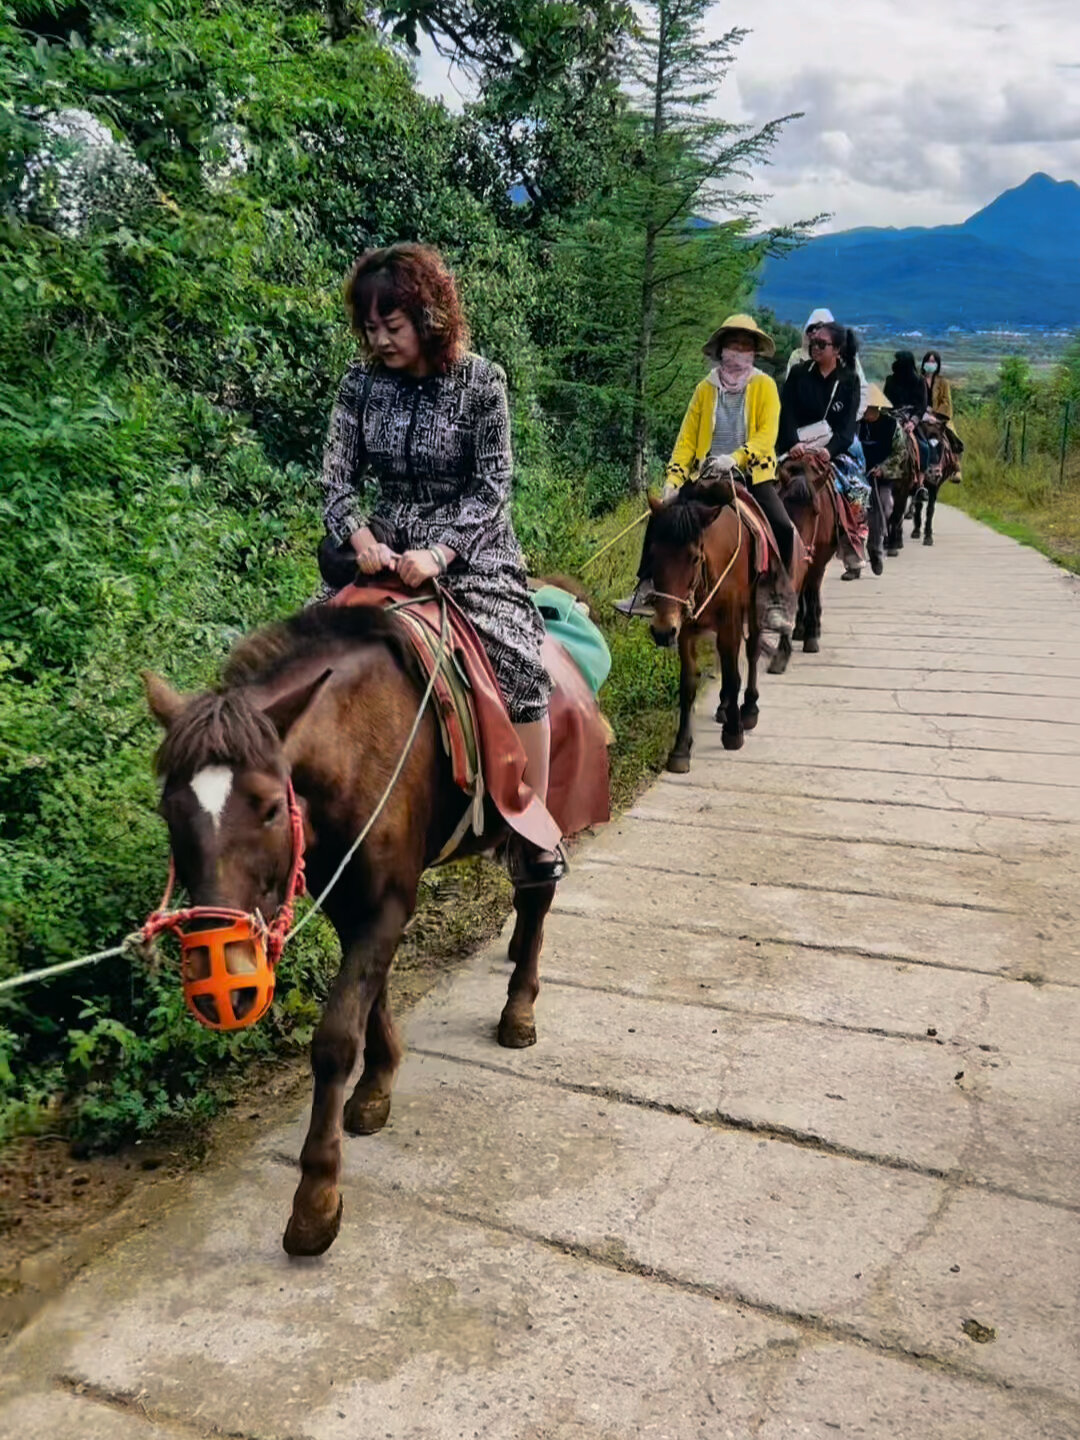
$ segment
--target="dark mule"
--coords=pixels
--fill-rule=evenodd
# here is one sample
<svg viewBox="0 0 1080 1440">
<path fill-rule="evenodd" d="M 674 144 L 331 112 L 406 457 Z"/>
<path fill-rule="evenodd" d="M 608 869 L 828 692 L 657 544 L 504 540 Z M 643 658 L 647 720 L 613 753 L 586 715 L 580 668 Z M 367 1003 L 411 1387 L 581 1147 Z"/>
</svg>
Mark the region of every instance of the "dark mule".
<svg viewBox="0 0 1080 1440">
<path fill-rule="evenodd" d="M 304 812 L 308 889 L 320 894 L 383 795 L 416 718 L 425 683 L 409 644 L 393 618 L 376 608 L 333 609 L 318 607 L 245 638 L 227 661 L 222 690 L 184 699 L 157 677 L 145 677 L 150 707 L 166 732 L 156 761 L 164 783 L 161 810 L 167 822 L 178 879 L 197 905 L 273 915 L 282 900 L 292 856 L 286 789 L 290 777 Z M 419 878 L 453 834 L 469 801 L 455 785 L 434 714 L 428 705 L 402 772 L 380 817 L 324 904 L 341 942 L 342 963 L 311 1045 L 314 1094 L 310 1124 L 300 1157 L 301 1175 L 283 1245 L 291 1255 L 316 1255 L 328 1249 L 339 1230 L 342 1128 L 354 1134 L 372 1134 L 388 1121 L 393 1079 L 402 1055 L 388 1003 L 387 984 L 392 958 L 416 903 Z M 514 968 L 497 1033 L 500 1045 L 518 1049 L 536 1042 L 534 1015 L 543 922 L 555 892 L 552 886 L 516 891 L 517 921 L 509 951 Z M 489 849 L 505 830 L 489 807 L 487 830 L 472 849 Z M 362 1056 L 363 1071 L 349 1098 L 346 1084 Z"/>
<path fill-rule="evenodd" d="M 759 641 L 754 548 L 750 533 L 732 503 L 709 503 L 694 497 L 694 486 L 688 485 L 668 502 L 650 499 L 652 514 L 645 535 L 641 573 L 652 575 L 654 616 L 649 625 L 656 644 L 665 648 L 678 644 L 680 660 L 680 724 L 667 764 L 669 772 L 687 773 L 692 745 L 692 714 L 698 686 L 697 642 L 702 634 L 713 632 L 721 669 L 721 693 L 716 719 L 721 725 L 724 749 L 739 749 L 744 743 L 743 731 L 753 729 L 758 721 L 757 664 Z M 748 671 L 745 694 L 741 709 L 739 654 L 745 632 Z"/>
<path fill-rule="evenodd" d="M 886 536 L 886 554 L 890 557 L 897 557 L 904 546 L 903 525 L 909 504 L 922 482 L 918 445 L 908 422 L 914 418 L 911 412 L 900 412 L 896 418 L 903 428 L 905 447 L 905 460 L 900 476 L 893 481 L 878 481 L 880 491 L 891 490 L 891 512 L 888 517 Z"/>
<path fill-rule="evenodd" d="M 921 494 L 917 492 L 913 508 L 913 520 L 912 540 L 922 536 L 924 545 L 933 546 L 933 523 L 939 490 L 942 483 L 959 473 L 959 464 L 953 450 L 947 425 L 944 421 L 928 415 L 923 418 L 918 428 L 930 447 L 931 462 L 922 478 L 926 493 L 925 530 L 923 526 L 923 502 Z"/>
<path fill-rule="evenodd" d="M 802 639 L 804 652 L 817 653 L 820 649 L 821 621 L 821 586 L 827 566 L 837 550 L 836 531 L 839 518 L 831 465 L 826 459 L 818 460 L 815 452 L 796 459 L 784 458 L 778 468 L 777 484 L 780 495 L 807 552 L 807 566 L 799 593 L 798 619 L 792 639 Z"/>
</svg>

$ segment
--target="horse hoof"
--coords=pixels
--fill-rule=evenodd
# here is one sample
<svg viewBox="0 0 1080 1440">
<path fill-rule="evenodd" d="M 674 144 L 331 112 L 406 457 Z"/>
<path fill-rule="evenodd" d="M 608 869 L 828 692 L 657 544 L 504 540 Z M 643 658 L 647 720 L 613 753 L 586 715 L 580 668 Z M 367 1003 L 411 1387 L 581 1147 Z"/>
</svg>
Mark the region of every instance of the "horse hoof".
<svg viewBox="0 0 1080 1440">
<path fill-rule="evenodd" d="M 343 1209 L 343 1198 L 339 1197 L 336 1213 L 328 1223 L 324 1220 L 299 1218 L 294 1210 L 289 1221 L 282 1241 L 284 1252 L 293 1257 L 313 1257 L 321 1255 L 329 1249 L 339 1233 Z"/>
<path fill-rule="evenodd" d="M 678 774 L 684 774 L 690 771 L 691 765 L 689 753 L 679 753 L 673 751 L 669 756 L 666 763 L 667 772 Z"/>
<path fill-rule="evenodd" d="M 799 641 L 804 638 L 805 632 L 802 622 L 797 622 L 793 630 L 792 635 L 793 641 Z"/>
<path fill-rule="evenodd" d="M 508 1015 L 505 1011 L 500 1019 L 497 1034 L 498 1043 L 502 1048 L 525 1049 L 537 1043 L 537 1035 L 535 1024 L 530 1020 L 525 1020 L 520 1017 Z"/>
<path fill-rule="evenodd" d="M 927 532 L 923 539 L 924 546 L 933 546 L 934 540 L 932 533 Z"/>
<path fill-rule="evenodd" d="M 767 667 L 767 673 L 771 675 L 780 675 L 784 674 L 788 666 L 791 654 L 791 647 L 784 647 L 777 651 Z"/>
<path fill-rule="evenodd" d="M 385 1126 L 389 1118 L 391 1107 L 391 1099 L 390 1095 L 380 1096 L 359 1096 L 353 1095 L 344 1107 L 343 1120 L 344 1129 L 351 1135 L 362 1136 L 377 1133 Z"/>
<path fill-rule="evenodd" d="M 751 731 L 757 727 L 759 720 L 759 711 L 757 707 L 748 708 L 744 706 L 740 711 L 740 718 L 743 731 Z"/>
<path fill-rule="evenodd" d="M 804 653 L 819 653 L 820 649 L 820 642 L 817 636 L 808 636 L 804 639 L 803 646 Z"/>
<path fill-rule="evenodd" d="M 724 749 L 729 751 L 741 749 L 744 744 L 744 736 L 742 731 L 728 731 L 726 730 L 722 732 L 722 744 Z"/>
<path fill-rule="evenodd" d="M 888 558 L 894 558 L 898 557 L 900 553 L 899 549 L 895 547 L 891 547 L 886 550 L 886 554 Z"/>
<path fill-rule="evenodd" d="M 917 526 L 912 529 L 911 538 L 914 540 L 920 539 L 922 532 L 921 527 Z"/>
</svg>

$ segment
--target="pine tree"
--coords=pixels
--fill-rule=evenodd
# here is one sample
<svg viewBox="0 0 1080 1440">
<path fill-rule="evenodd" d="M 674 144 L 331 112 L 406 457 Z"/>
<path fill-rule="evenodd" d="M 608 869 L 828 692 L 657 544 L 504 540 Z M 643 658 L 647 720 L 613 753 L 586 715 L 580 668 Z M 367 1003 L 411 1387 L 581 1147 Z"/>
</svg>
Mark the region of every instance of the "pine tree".
<svg viewBox="0 0 1080 1440">
<path fill-rule="evenodd" d="M 746 179 L 748 166 L 766 160 L 790 115 L 753 130 L 726 122 L 710 113 L 711 104 L 747 32 L 736 28 L 711 41 L 703 32 L 714 0 L 644 0 L 644 19 L 631 55 L 632 119 L 638 131 L 634 165 L 617 200 L 621 227 L 634 235 L 637 246 L 636 334 L 633 343 L 631 488 L 640 493 L 646 486 L 650 398 L 666 392 L 684 372 L 691 331 L 700 334 L 721 305 L 744 303 L 751 292 L 754 272 L 764 254 L 796 236 L 794 231 L 773 231 L 751 241 L 758 199 L 737 186 Z M 717 223 L 704 218 L 719 212 L 730 218 Z"/>
</svg>

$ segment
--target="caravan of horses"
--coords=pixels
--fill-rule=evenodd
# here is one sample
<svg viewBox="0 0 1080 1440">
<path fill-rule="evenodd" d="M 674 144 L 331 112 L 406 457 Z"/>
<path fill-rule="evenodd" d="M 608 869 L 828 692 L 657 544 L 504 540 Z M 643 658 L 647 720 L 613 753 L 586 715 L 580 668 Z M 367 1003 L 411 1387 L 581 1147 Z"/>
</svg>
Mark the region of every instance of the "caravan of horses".
<svg viewBox="0 0 1080 1440">
<path fill-rule="evenodd" d="M 297 931 L 292 904 L 306 886 L 337 932 L 343 959 L 312 1041 L 313 1104 L 283 1248 L 294 1257 L 322 1254 L 340 1231 L 343 1132 L 369 1136 L 387 1123 L 401 1050 L 387 996 L 390 969 L 427 867 L 478 853 L 502 854 L 512 877 L 517 918 L 510 945 L 511 979 L 494 1038 L 507 1048 L 533 1045 L 543 923 L 567 864 L 563 840 L 608 818 L 607 739 L 595 692 L 607 671 L 596 657 L 606 650 L 583 591 L 571 580 L 537 589 L 526 578 L 508 514 L 512 465 L 505 383 L 500 370 L 468 352 L 453 278 L 436 252 L 422 246 L 395 246 L 360 257 L 346 291 L 363 357 L 344 378 L 329 430 L 322 591 L 302 613 L 243 638 L 227 660 L 219 688 L 185 698 L 157 676 L 146 675 L 147 702 L 165 733 L 157 758 L 172 855 L 169 887 L 145 934 L 178 933 L 187 1005 L 198 1022 L 225 1031 L 255 1023 L 273 1000 L 273 964 Z M 938 419 L 898 420 L 900 467 L 860 465 L 856 429 L 860 389 L 851 334 L 830 320 L 807 329 L 807 358 L 796 358 L 780 393 L 759 365 L 775 348 L 750 316 L 731 316 L 705 344 L 714 368 L 695 394 L 673 455 L 665 495 L 651 500 L 632 612 L 645 614 L 656 645 L 679 649 L 681 717 L 667 768 L 689 770 L 699 638 L 713 636 L 721 668 L 718 720 L 725 749 L 739 749 L 759 720 L 758 662 L 782 674 L 801 636 L 804 652 L 818 651 L 822 635 L 822 579 L 833 555 L 842 555 L 845 579 L 859 577 L 867 536 L 895 552 L 908 497 L 919 505 L 946 474 L 939 458 L 950 433 Z M 168 908 L 174 880 L 191 898 L 186 910 Z M 889 506 L 888 523 L 863 524 L 868 508 Z M 374 475 L 379 498 L 365 509 L 365 484 Z M 937 448 L 915 429 L 938 424 Z"/>
</svg>

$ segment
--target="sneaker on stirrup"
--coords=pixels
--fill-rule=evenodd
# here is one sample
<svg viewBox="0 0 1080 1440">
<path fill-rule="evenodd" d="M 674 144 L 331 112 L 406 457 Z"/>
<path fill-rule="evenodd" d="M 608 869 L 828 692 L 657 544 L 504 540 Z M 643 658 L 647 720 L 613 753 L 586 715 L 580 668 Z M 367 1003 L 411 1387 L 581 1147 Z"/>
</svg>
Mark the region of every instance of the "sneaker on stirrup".
<svg viewBox="0 0 1080 1440">
<path fill-rule="evenodd" d="M 618 613 L 631 618 L 642 618 L 651 619 L 654 615 L 654 608 L 647 600 L 649 581 L 644 581 L 639 583 L 633 594 L 615 602 L 614 608 Z"/>
</svg>

